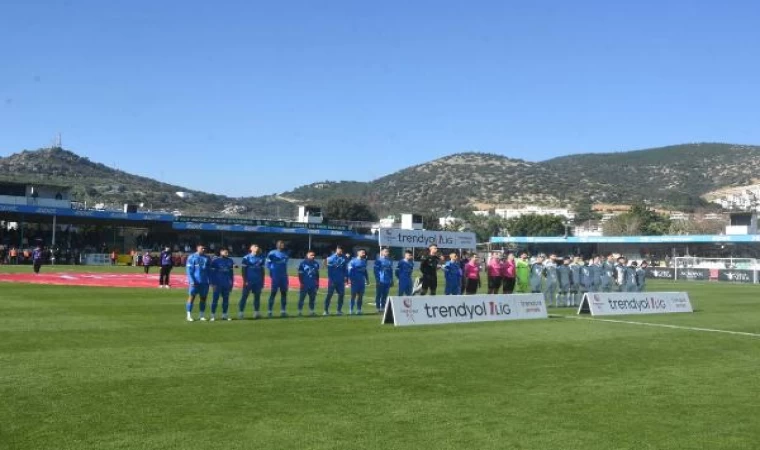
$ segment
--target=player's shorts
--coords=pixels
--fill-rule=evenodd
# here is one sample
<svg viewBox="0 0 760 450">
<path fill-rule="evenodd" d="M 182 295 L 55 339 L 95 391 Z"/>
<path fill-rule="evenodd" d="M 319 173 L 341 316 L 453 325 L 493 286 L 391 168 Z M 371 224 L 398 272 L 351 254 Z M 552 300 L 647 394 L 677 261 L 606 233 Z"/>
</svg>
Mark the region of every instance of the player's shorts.
<svg viewBox="0 0 760 450">
<path fill-rule="evenodd" d="M 271 278 L 271 287 L 272 291 L 280 290 L 283 291 L 287 291 L 289 284 L 289 279 L 286 275 L 285 277 L 281 277 Z"/>
<path fill-rule="evenodd" d="M 356 284 L 352 283 L 351 286 L 351 294 L 364 294 L 366 289 L 366 285 L 362 283 L 363 284 Z"/>
<path fill-rule="evenodd" d="M 489 276 L 488 279 L 488 288 L 489 290 L 500 289 L 502 285 L 502 277 L 498 276 Z"/>
<path fill-rule="evenodd" d="M 216 285 L 215 287 L 215 291 L 217 291 L 223 294 L 229 294 L 232 290 L 232 286 L 224 286 Z"/>
<path fill-rule="evenodd" d="M 559 283 L 559 292 L 569 292 L 571 289 L 571 285 L 568 283 Z"/>
<path fill-rule="evenodd" d="M 257 283 L 252 283 L 246 284 L 243 286 L 243 290 L 246 291 L 251 292 L 255 294 L 260 294 L 263 288 L 263 284 L 259 282 Z"/>
<path fill-rule="evenodd" d="M 189 295 L 194 296 L 196 295 L 202 298 L 206 298 L 208 296 L 209 288 L 209 284 L 196 284 L 189 287 Z"/>
<path fill-rule="evenodd" d="M 343 279 L 339 280 L 328 280 L 328 292 L 334 292 L 338 294 L 339 295 L 344 295 L 345 291 L 345 283 Z"/>
</svg>

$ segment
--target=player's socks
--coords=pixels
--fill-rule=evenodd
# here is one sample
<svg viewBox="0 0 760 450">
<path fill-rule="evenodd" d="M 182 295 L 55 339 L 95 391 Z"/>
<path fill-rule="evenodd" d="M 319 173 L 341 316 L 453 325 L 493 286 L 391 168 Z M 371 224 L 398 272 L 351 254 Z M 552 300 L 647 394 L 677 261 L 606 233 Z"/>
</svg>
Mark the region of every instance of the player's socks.
<svg viewBox="0 0 760 450">
<path fill-rule="evenodd" d="M 238 320 L 242 320 L 244 319 L 244 315 L 243 311 L 239 311 L 238 314 Z"/>
<path fill-rule="evenodd" d="M 192 317 L 190 312 L 189 311 L 185 314 L 187 314 L 186 319 L 188 322 L 192 322 L 195 320 Z"/>
<path fill-rule="evenodd" d="M 224 313 L 222 316 L 222 320 L 229 321 L 231 320 L 227 313 Z"/>
</svg>

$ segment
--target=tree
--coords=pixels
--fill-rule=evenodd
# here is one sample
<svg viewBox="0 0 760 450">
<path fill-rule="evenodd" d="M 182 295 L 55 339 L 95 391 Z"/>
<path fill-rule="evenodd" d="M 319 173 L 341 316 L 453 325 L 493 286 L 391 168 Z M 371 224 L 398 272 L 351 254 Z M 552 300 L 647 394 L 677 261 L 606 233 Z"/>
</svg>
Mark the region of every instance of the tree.
<svg viewBox="0 0 760 450">
<path fill-rule="evenodd" d="M 437 231 L 441 230 L 439 219 L 436 214 L 431 212 L 422 216 L 423 225 L 423 229 L 428 230 Z"/>
<path fill-rule="evenodd" d="M 565 219 L 559 216 L 530 214 L 507 220 L 506 228 L 510 235 L 515 236 L 563 236 L 566 230 Z"/>
<path fill-rule="evenodd" d="M 671 219 L 650 209 L 646 205 L 638 203 L 632 206 L 630 210 L 611 219 L 604 224 L 603 229 L 605 235 L 631 236 L 636 235 L 646 235 L 650 236 L 667 234 L 671 226 Z"/>
<path fill-rule="evenodd" d="M 597 212 L 593 211 L 593 207 L 592 203 L 588 200 L 584 199 L 579 201 L 574 205 L 573 209 L 575 213 L 574 222 L 576 224 L 580 224 L 586 222 L 590 220 L 599 220 L 602 216 Z"/>
<path fill-rule="evenodd" d="M 360 221 L 373 222 L 378 220 L 377 215 L 364 203 L 342 198 L 328 200 L 326 205 L 324 214 L 327 219 L 332 220 L 355 221 Z"/>
</svg>

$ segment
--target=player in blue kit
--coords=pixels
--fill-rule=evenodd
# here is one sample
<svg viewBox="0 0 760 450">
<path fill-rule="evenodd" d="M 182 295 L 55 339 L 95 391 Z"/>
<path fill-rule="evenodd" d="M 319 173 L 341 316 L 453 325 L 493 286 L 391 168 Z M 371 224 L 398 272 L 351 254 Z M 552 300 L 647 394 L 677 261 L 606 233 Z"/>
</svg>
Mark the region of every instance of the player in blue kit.
<svg viewBox="0 0 760 450">
<path fill-rule="evenodd" d="M 309 296 L 309 307 L 311 316 L 315 316 L 315 309 L 316 297 L 319 286 L 319 273 L 320 265 L 315 259 L 315 255 L 314 251 L 309 251 L 304 260 L 298 265 L 298 275 L 300 283 L 300 289 L 298 305 L 298 315 L 301 317 L 306 296 Z"/>
<path fill-rule="evenodd" d="M 261 250 L 259 246 L 254 244 L 250 248 L 250 253 L 244 257 L 241 264 L 242 268 L 243 286 L 241 298 L 238 305 L 238 319 L 243 319 L 246 304 L 249 294 L 253 294 L 254 312 L 254 319 L 260 318 L 260 306 L 261 294 L 264 284 L 266 259 L 261 254 Z"/>
<path fill-rule="evenodd" d="M 457 253 L 451 253 L 448 261 L 444 264 L 443 269 L 445 280 L 445 295 L 461 295 L 461 285 L 463 277 L 463 270 L 459 261 Z"/>
<path fill-rule="evenodd" d="M 210 279 L 213 290 L 210 321 L 215 321 L 219 298 L 221 295 L 222 301 L 222 320 L 231 320 L 228 315 L 230 294 L 234 285 L 234 261 L 229 257 L 229 253 L 227 249 L 220 250 L 220 257 L 214 259 L 210 265 Z"/>
<path fill-rule="evenodd" d="M 390 294 L 390 289 L 393 284 L 393 262 L 389 257 L 389 250 L 386 248 L 381 250 L 380 255 L 375 261 L 374 268 L 374 273 L 376 285 L 376 296 L 375 303 L 378 314 L 384 310 L 387 299 Z"/>
<path fill-rule="evenodd" d="M 287 296 L 289 281 L 287 270 L 289 256 L 285 249 L 285 245 L 283 241 L 277 241 L 275 250 L 270 251 L 267 257 L 267 266 L 270 272 L 271 291 L 268 303 L 268 316 L 272 317 L 275 298 L 278 292 L 280 293 L 281 317 L 286 317 Z"/>
<path fill-rule="evenodd" d="M 348 275 L 351 285 L 350 314 L 362 315 L 362 308 L 363 298 L 367 284 L 369 284 L 369 277 L 367 269 L 366 255 L 366 251 L 362 249 L 358 251 L 357 257 L 351 260 L 348 266 Z"/>
<path fill-rule="evenodd" d="M 186 265 L 186 271 L 189 288 L 189 293 L 186 305 L 186 320 L 192 323 L 193 319 L 191 314 L 196 296 L 200 297 L 199 308 L 200 312 L 198 320 L 205 321 L 205 312 L 206 304 L 209 288 L 209 260 L 205 253 L 205 247 L 198 244 L 196 253 L 189 256 Z"/>
<path fill-rule="evenodd" d="M 348 258 L 343 252 L 342 248 L 338 245 L 334 254 L 327 258 L 326 262 L 328 274 L 328 289 L 324 305 L 324 311 L 323 315 L 328 316 L 331 302 L 333 295 L 337 293 L 338 298 L 337 303 L 337 314 L 342 316 L 342 311 L 345 295 L 345 286 L 347 282 L 348 276 L 347 272 Z"/>
<path fill-rule="evenodd" d="M 411 251 L 405 251 L 404 259 L 398 262 L 395 272 L 396 277 L 398 280 L 398 296 L 411 296 L 413 289 L 413 282 L 412 277 L 414 270 L 414 266 L 413 255 Z"/>
</svg>

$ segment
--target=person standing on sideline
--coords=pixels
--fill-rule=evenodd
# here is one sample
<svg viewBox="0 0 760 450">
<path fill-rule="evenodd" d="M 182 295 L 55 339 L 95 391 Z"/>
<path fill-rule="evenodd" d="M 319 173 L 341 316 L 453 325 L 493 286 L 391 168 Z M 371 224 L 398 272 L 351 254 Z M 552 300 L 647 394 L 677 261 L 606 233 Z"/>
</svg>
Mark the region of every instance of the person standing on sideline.
<svg viewBox="0 0 760 450">
<path fill-rule="evenodd" d="M 530 287 L 532 293 L 543 293 L 542 290 L 544 270 L 544 255 L 538 255 L 533 262 L 530 267 Z M 548 307 L 548 303 L 546 306 Z"/>
<path fill-rule="evenodd" d="M 146 251 L 143 256 L 142 261 L 145 275 L 149 274 L 150 268 L 150 266 L 152 262 L 152 258 L 149 252 Z"/>
<path fill-rule="evenodd" d="M 39 274 L 43 261 L 43 253 L 42 246 L 38 244 L 33 251 L 32 256 L 33 270 L 35 274 Z"/>
<path fill-rule="evenodd" d="M 602 266 L 601 259 L 598 255 L 594 255 L 592 259 L 591 265 L 592 281 L 592 292 L 599 292 L 601 288 L 602 280 L 602 275 L 603 271 Z"/>
<path fill-rule="evenodd" d="M 644 292 L 646 287 L 646 277 L 647 275 L 646 270 L 648 266 L 648 262 L 644 259 L 639 266 L 636 272 L 637 278 L 637 288 L 638 292 Z"/>
<path fill-rule="evenodd" d="M 558 265 L 556 270 L 558 278 L 558 302 L 563 306 L 570 307 L 570 298 L 571 274 L 570 263 L 571 261 L 569 257 L 563 257 L 561 264 Z"/>
<path fill-rule="evenodd" d="M 625 292 L 638 292 L 638 278 L 637 274 L 638 268 L 636 261 L 632 261 L 628 267 L 626 267 L 626 273 L 625 277 L 626 279 Z"/>
<path fill-rule="evenodd" d="M 243 280 L 243 287 L 241 296 L 238 306 L 238 319 L 242 320 L 244 317 L 244 312 L 249 294 L 253 294 L 254 319 L 260 318 L 260 303 L 262 290 L 264 285 L 266 260 L 261 254 L 261 250 L 258 245 L 254 244 L 250 246 L 250 253 L 243 258 L 241 265 L 241 273 Z"/>
<path fill-rule="evenodd" d="M 612 292 L 615 281 L 615 273 L 616 273 L 614 256 L 611 252 L 607 257 L 605 262 L 602 263 L 601 284 L 600 288 L 602 292 Z"/>
<path fill-rule="evenodd" d="M 580 297 L 581 289 L 581 266 L 584 264 L 581 256 L 575 256 L 572 263 L 569 265 L 570 271 L 570 292 L 569 294 L 570 302 L 568 306 L 574 306 L 580 303 L 581 299 Z"/>
<path fill-rule="evenodd" d="M 451 252 L 449 261 L 445 263 L 442 270 L 443 270 L 445 278 L 445 295 L 461 295 L 462 290 L 461 285 L 463 277 L 463 271 L 459 261 L 458 260 L 458 254 Z"/>
<path fill-rule="evenodd" d="M 404 258 L 397 265 L 395 273 L 396 277 L 398 280 L 398 296 L 412 296 L 413 282 L 412 278 L 414 267 L 413 255 L 411 251 L 405 251 Z"/>
<path fill-rule="evenodd" d="M 234 285 L 234 261 L 229 256 L 228 250 L 224 248 L 220 250 L 220 257 L 214 259 L 210 265 L 210 280 L 213 290 L 210 321 L 215 321 L 216 313 L 219 297 L 222 296 L 222 319 L 227 321 L 231 320 L 228 314 L 229 308 L 229 298 Z"/>
<path fill-rule="evenodd" d="M 374 273 L 376 285 L 376 292 L 375 305 L 378 313 L 383 312 L 393 283 L 393 262 L 389 257 L 389 250 L 385 248 L 380 251 L 380 256 L 375 260 L 374 267 Z"/>
<path fill-rule="evenodd" d="M 488 288 L 487 294 L 498 294 L 502 284 L 502 275 L 504 271 L 504 263 L 499 252 L 493 252 L 487 266 Z"/>
<path fill-rule="evenodd" d="M 466 280 L 465 293 L 467 295 L 476 295 L 481 284 L 480 273 L 480 259 L 478 255 L 474 254 L 465 266 L 465 276 Z"/>
<path fill-rule="evenodd" d="M 626 258 L 621 256 L 617 259 L 617 263 L 615 266 L 615 274 L 616 292 L 624 292 L 626 289 L 626 270 L 627 272 L 626 263 Z"/>
<path fill-rule="evenodd" d="M 461 291 L 460 295 L 464 295 L 465 291 L 466 283 L 465 272 L 465 268 L 466 264 L 471 260 L 467 251 L 463 251 L 460 259 L 459 260 L 459 264 L 461 269 L 462 277 L 460 283 L 461 287 Z"/>
<path fill-rule="evenodd" d="M 173 267 L 173 256 L 169 247 L 165 247 L 161 253 L 159 257 L 160 271 L 159 284 L 159 288 L 163 288 L 170 289 L 170 274 Z"/>
<path fill-rule="evenodd" d="M 289 281 L 287 270 L 289 256 L 285 249 L 285 243 L 280 239 L 276 244 L 276 249 L 269 252 L 267 256 L 267 264 L 270 273 L 271 289 L 268 304 L 268 316 L 272 318 L 275 299 L 278 292 L 280 293 L 281 317 L 287 317 L 287 297 Z"/>
<path fill-rule="evenodd" d="M 363 298 L 366 288 L 369 283 L 369 277 L 367 269 L 366 255 L 366 251 L 361 248 L 355 258 L 351 260 L 348 266 L 348 274 L 351 285 L 350 314 L 362 315 Z"/>
<path fill-rule="evenodd" d="M 305 259 L 299 264 L 298 271 L 298 275 L 300 283 L 300 288 L 298 306 L 298 317 L 302 316 L 304 303 L 307 295 L 309 299 L 309 304 L 310 316 L 315 316 L 316 298 L 319 286 L 319 273 L 320 265 L 315 259 L 315 251 L 308 251 Z"/>
<path fill-rule="evenodd" d="M 328 316 L 333 295 L 337 293 L 337 311 L 338 315 L 342 315 L 342 308 L 344 303 L 345 293 L 345 287 L 348 280 L 347 270 L 348 258 L 344 255 L 342 247 L 338 246 L 335 251 L 335 253 L 327 258 L 328 289 L 324 305 L 324 311 L 323 315 Z"/>
<path fill-rule="evenodd" d="M 186 321 L 193 322 L 191 315 L 196 296 L 200 297 L 199 308 L 200 312 L 198 320 L 205 321 L 205 314 L 206 304 L 209 288 L 209 260 L 205 253 L 205 247 L 202 245 L 197 245 L 197 251 L 188 257 L 186 265 L 186 271 L 189 288 L 189 293 L 186 305 Z"/>
<path fill-rule="evenodd" d="M 436 295 L 437 285 L 437 273 L 440 263 L 440 257 L 438 254 L 438 247 L 435 245 L 430 245 L 428 249 L 429 250 L 428 255 L 421 260 L 420 269 L 422 276 L 422 289 L 420 295 Z"/>
<path fill-rule="evenodd" d="M 114 250 L 110 253 L 110 257 L 111 265 L 114 266 L 115 266 L 117 262 L 117 254 L 116 250 Z"/>
<path fill-rule="evenodd" d="M 516 261 L 515 265 L 516 293 L 529 293 L 531 292 L 529 280 L 530 280 L 530 264 L 528 258 L 528 254 L 525 252 L 521 252 L 519 260 Z"/>
<path fill-rule="evenodd" d="M 503 282 L 503 294 L 511 294 L 514 292 L 516 281 L 516 265 L 515 258 L 514 254 L 511 252 L 507 254 L 507 258 L 504 264 L 504 269 L 502 274 Z"/>
</svg>

